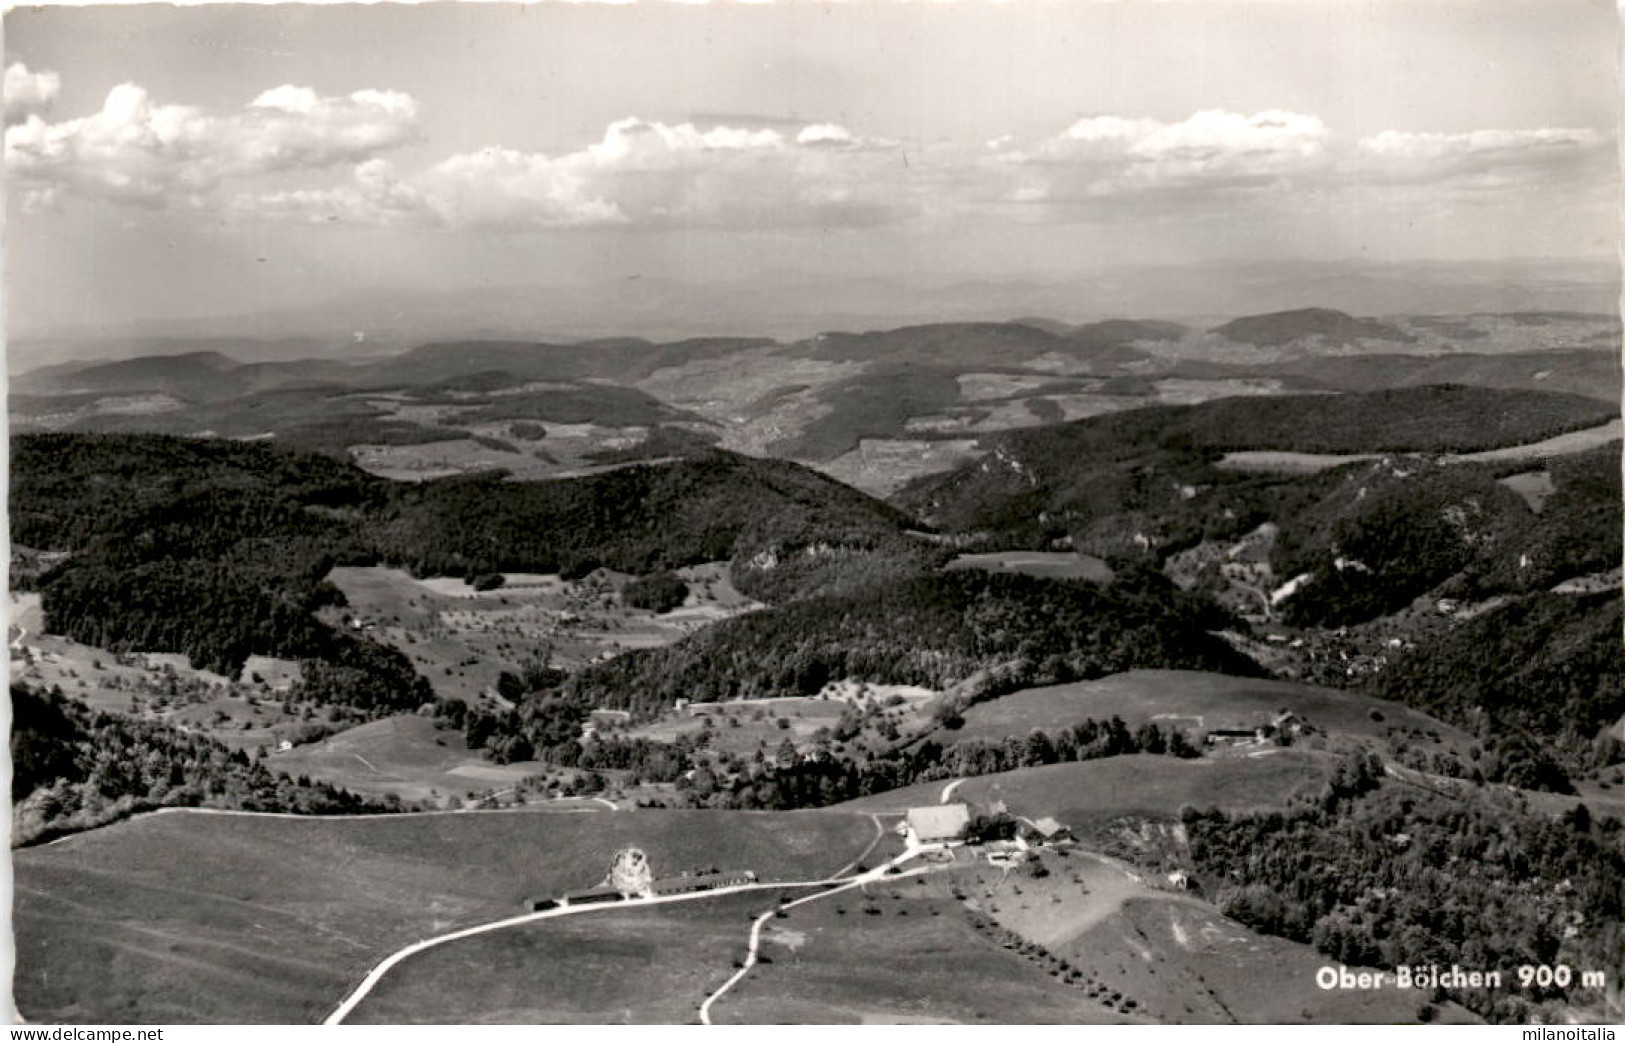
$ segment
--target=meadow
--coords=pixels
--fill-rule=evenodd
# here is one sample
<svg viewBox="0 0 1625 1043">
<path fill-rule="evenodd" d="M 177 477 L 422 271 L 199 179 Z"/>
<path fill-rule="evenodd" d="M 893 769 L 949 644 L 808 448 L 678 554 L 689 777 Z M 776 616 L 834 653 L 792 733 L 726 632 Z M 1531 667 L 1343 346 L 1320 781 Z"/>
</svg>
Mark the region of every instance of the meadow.
<svg viewBox="0 0 1625 1043">
<path fill-rule="evenodd" d="M 1058 980 L 973 930 L 939 878 L 920 878 L 877 885 L 799 906 L 764 930 L 763 951 L 772 962 L 759 965 L 710 1010 L 717 1024 L 805 1023 L 868 1024 L 946 1023 L 983 1024 L 1110 1024 L 1136 1021 Z"/>
<path fill-rule="evenodd" d="M 965 723 L 959 729 L 938 731 L 933 737 L 943 743 L 967 739 L 1001 739 L 1008 735 L 1024 736 L 1034 729 L 1058 729 L 1088 718 L 1103 720 L 1118 715 L 1132 728 L 1150 721 L 1202 731 L 1266 721 L 1283 710 L 1291 711 L 1319 731 L 1379 740 L 1395 729 L 1438 733 L 1442 741 L 1463 751 L 1472 744 L 1472 737 L 1428 715 L 1396 703 L 1353 692 L 1285 682 L 1190 671 L 1135 670 L 1092 681 L 1028 689 L 969 707 L 964 713 Z"/>
<path fill-rule="evenodd" d="M 381 981 L 346 1020 L 346 1024 L 562 1024 L 695 1023 L 699 1004 L 732 973 L 732 961 L 744 957 L 750 918 L 775 905 L 777 892 L 764 891 L 641 908 L 606 908 L 484 934 L 431 949 L 403 962 Z"/>
<path fill-rule="evenodd" d="M 1173 819 L 1185 805 L 1233 810 L 1278 807 L 1302 787 L 1318 785 L 1327 775 L 1326 755 L 1300 750 L 1270 750 L 1265 755 L 1184 760 L 1154 755 L 1130 755 L 1080 762 L 1061 763 L 969 778 L 952 790 L 952 799 L 984 804 L 1003 799 L 1013 814 L 1035 819 L 1049 815 L 1080 831 L 1119 817 L 1134 816 Z M 946 783 L 933 781 L 835 805 L 836 810 L 895 812 L 940 802 Z"/>
<path fill-rule="evenodd" d="M 876 832 L 868 816 L 830 812 L 763 814 L 732 812 L 552 812 L 527 810 L 335 819 L 308 819 L 180 812 L 146 816 L 14 853 L 17 1009 L 33 1022 L 191 1023 L 310 1022 L 320 1021 L 374 963 L 398 947 L 433 935 L 517 914 L 525 898 L 598 884 L 621 847 L 640 846 L 660 874 L 708 867 L 753 869 L 763 880 L 816 878 L 834 872 L 868 847 Z"/>
<path fill-rule="evenodd" d="M 550 657 L 561 667 L 575 667 L 632 649 L 660 647 L 677 641 L 709 623 L 761 607 L 732 587 L 725 564 L 714 563 L 676 570 L 691 589 L 685 605 L 665 614 L 624 606 L 619 595 L 631 577 L 603 569 L 575 581 L 553 575 L 509 573 L 501 587 L 480 592 L 459 578 L 416 579 L 403 570 L 378 567 L 337 567 L 328 577 L 345 595 L 347 608 L 327 611 L 373 638 L 401 650 L 442 697 L 472 700 L 493 689 L 503 670 L 517 672 L 526 660 Z"/>
</svg>

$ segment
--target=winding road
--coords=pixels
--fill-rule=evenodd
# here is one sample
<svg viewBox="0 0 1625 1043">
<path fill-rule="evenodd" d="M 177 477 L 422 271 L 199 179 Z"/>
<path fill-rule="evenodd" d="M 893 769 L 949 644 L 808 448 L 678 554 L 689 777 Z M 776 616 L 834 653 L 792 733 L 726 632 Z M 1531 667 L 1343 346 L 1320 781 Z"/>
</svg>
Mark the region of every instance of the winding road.
<svg viewBox="0 0 1625 1043">
<path fill-rule="evenodd" d="M 827 886 L 831 880 L 768 882 L 728 886 L 704 892 L 628 900 L 620 902 L 559 907 L 482 924 L 420 941 L 407 946 L 388 956 L 374 967 L 359 984 L 324 1021 L 324 1026 L 341 1024 L 392 968 L 413 955 L 446 943 L 494 931 L 528 924 L 562 916 L 701 900 L 719 896 L 761 890 Z"/>
<path fill-rule="evenodd" d="M 763 926 L 780 911 L 847 891 L 885 877 L 887 871 L 916 856 L 921 849 L 911 844 L 905 852 L 871 870 L 850 878 L 827 890 L 782 904 L 763 914 L 753 921 L 748 938 L 748 952 L 740 968 L 721 986 L 704 1001 L 699 1010 L 699 1017 L 702 1025 L 712 1025 L 710 1010 L 713 1004 L 743 979 L 757 963 Z M 929 867 L 896 874 L 892 879 L 936 871 Z"/>
<path fill-rule="evenodd" d="M 702 892 L 627 900 L 620 902 L 558 907 L 482 924 L 415 942 L 391 954 L 372 968 L 359 984 L 322 1023 L 328 1025 L 341 1024 L 396 965 L 416 954 L 443 944 L 486 933 L 568 915 L 704 900 L 721 896 L 755 891 L 806 888 L 827 888 L 818 893 L 778 906 L 752 923 L 749 954 L 741 970 L 707 999 L 701 1010 L 701 1021 L 706 1024 L 710 1005 L 741 979 L 756 962 L 762 924 L 779 908 L 786 908 L 853 888 L 883 877 L 889 869 L 917 855 L 921 849 L 911 844 L 903 853 L 871 870 L 850 876 L 843 875 L 872 851 L 884 837 L 884 827 L 878 815 L 870 815 L 877 829 L 877 835 L 857 858 L 828 877 L 819 880 L 759 882 L 721 887 Z"/>
</svg>

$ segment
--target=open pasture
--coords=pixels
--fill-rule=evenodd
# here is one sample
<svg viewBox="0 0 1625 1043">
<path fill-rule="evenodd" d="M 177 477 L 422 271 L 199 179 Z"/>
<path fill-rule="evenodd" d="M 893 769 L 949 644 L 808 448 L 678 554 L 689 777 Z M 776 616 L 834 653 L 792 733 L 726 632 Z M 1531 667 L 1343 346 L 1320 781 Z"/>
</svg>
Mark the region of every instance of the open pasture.
<svg viewBox="0 0 1625 1043">
<path fill-rule="evenodd" d="M 460 730 L 438 727 L 432 718 L 403 714 L 357 726 L 314 742 L 269 755 L 266 766 L 294 777 L 306 775 L 367 796 L 396 795 L 409 802 L 446 796 L 464 797 L 485 791 L 510 789 L 529 776 L 549 770 L 536 761 L 499 765 L 487 760 L 482 751 L 469 749 Z"/>
<path fill-rule="evenodd" d="M 1534 442 L 1464 454 L 1447 454 L 1442 457 L 1447 461 L 1502 464 L 1513 462 L 1534 461 L 1584 452 L 1625 438 L 1625 421 L 1613 420 L 1608 423 Z M 1336 454 L 1262 450 L 1227 452 L 1217 466 L 1226 470 L 1302 474 L 1313 473 L 1352 462 L 1379 458 L 1383 453 Z"/>
<path fill-rule="evenodd" d="M 1024 736 L 1034 729 L 1063 729 L 1090 717 L 1102 721 L 1118 715 L 1132 728 L 1150 721 L 1200 731 L 1237 726 L 1249 727 L 1282 711 L 1291 711 L 1319 731 L 1376 739 L 1382 738 L 1395 728 L 1438 733 L 1443 741 L 1464 751 L 1473 741 L 1466 733 L 1403 705 L 1352 692 L 1286 682 L 1191 671 L 1135 670 L 1096 680 L 1023 690 L 968 708 L 961 729 L 939 731 L 934 737 L 943 743 L 966 739 L 1000 740 L 1006 736 Z"/>
<path fill-rule="evenodd" d="M 1091 998 L 974 930 L 943 884 L 944 876 L 876 884 L 802 905 L 769 922 L 761 949 L 772 962 L 761 964 L 711 1008 L 711 1019 L 718 1024 L 802 1023 L 871 1024 L 965 1023 L 1113 1024 L 1138 1021 Z"/>
<path fill-rule="evenodd" d="M 41 631 L 44 623 L 37 594 L 13 594 L 10 599 L 12 640 L 10 651 L 10 680 L 40 689 L 60 688 L 65 695 L 99 710 L 157 720 L 211 737 L 236 749 L 274 748 L 284 738 L 310 724 L 300 715 L 283 712 L 277 684 L 298 665 L 261 658 L 261 681 L 252 679 L 255 672 L 246 668 L 240 681 L 191 666 L 188 656 L 161 652 L 115 653 Z"/>
<path fill-rule="evenodd" d="M 1308 946 L 1252 932 L 1204 903 L 1167 898 L 1131 898 L 1119 911 L 1071 940 L 1050 945 L 1051 951 L 1112 990 L 1136 997 L 1147 1014 L 1161 1022 L 1210 1024 L 1417 1023 L 1419 1010 L 1432 996 L 1426 990 L 1323 990 L 1315 983 L 1315 973 L 1331 961 Z M 1440 1021 L 1473 1021 L 1465 1011 L 1448 1004 L 1439 1014 Z"/>
<path fill-rule="evenodd" d="M 406 960 L 385 977 L 345 1022 L 351 1024 L 695 1024 L 700 1003 L 733 972 L 732 960 L 744 957 L 750 918 L 773 906 L 781 894 L 809 894 L 799 889 L 793 892 L 766 891 L 646 907 L 609 907 L 480 935 L 439 946 Z"/>
<path fill-rule="evenodd" d="M 1233 811 L 1282 806 L 1300 788 L 1317 786 L 1325 777 L 1329 766 L 1325 755 L 1299 749 L 1269 750 L 1266 755 L 1184 760 L 1158 755 L 1133 755 L 1055 764 L 967 778 L 951 793 L 954 800 L 984 804 L 1003 799 L 1013 814 L 1034 819 L 1048 815 L 1078 830 L 1124 816 L 1172 819 L 1185 804 Z M 836 809 L 872 812 L 902 812 L 911 807 L 939 804 L 946 782 L 928 782 L 839 804 Z"/>
<path fill-rule="evenodd" d="M 376 961 L 411 941 L 520 913 L 523 899 L 598 884 L 621 847 L 641 846 L 659 874 L 706 867 L 754 869 L 764 880 L 818 878 L 851 861 L 873 840 L 875 827 L 867 816 L 829 812 L 551 812 L 527 810 L 328 819 L 178 812 L 145 816 L 14 854 L 17 1007 L 30 1021 L 92 1023 L 319 1022 Z"/>
<path fill-rule="evenodd" d="M 1110 583 L 1114 573 L 1106 562 L 1090 555 L 1072 552 L 1013 551 L 1006 552 L 958 555 L 945 567 L 949 570 L 977 569 L 993 572 L 1008 572 L 1053 579 L 1078 579 L 1101 583 Z"/>
<path fill-rule="evenodd" d="M 461 579 L 417 579 L 402 570 L 374 567 L 335 569 L 328 578 L 344 592 L 348 607 L 334 617 L 349 617 L 351 626 L 404 652 L 440 696 L 470 700 L 493 690 L 502 671 L 517 672 L 525 661 L 549 656 L 566 669 L 634 649 L 659 647 L 676 641 L 710 623 L 760 606 L 733 588 L 724 563 L 711 563 L 677 571 L 692 590 L 686 604 L 665 615 L 622 605 L 618 592 L 631 577 L 603 570 L 573 582 L 554 576 L 516 574 L 500 588 L 478 592 Z"/>
</svg>

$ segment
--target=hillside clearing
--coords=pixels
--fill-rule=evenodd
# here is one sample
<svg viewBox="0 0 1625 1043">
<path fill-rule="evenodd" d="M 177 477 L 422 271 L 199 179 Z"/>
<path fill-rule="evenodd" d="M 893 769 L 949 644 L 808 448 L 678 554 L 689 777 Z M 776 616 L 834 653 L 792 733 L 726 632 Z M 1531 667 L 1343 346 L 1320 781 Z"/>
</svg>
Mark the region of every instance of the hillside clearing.
<svg viewBox="0 0 1625 1043">
<path fill-rule="evenodd" d="M 1000 740 L 1008 736 L 1025 737 L 1032 729 L 1064 729 L 1088 717 L 1103 720 L 1119 715 L 1132 729 L 1148 721 L 1188 727 L 1199 732 L 1218 728 L 1247 727 L 1289 710 L 1318 730 L 1367 738 L 1382 738 L 1395 728 L 1434 732 L 1462 750 L 1473 743 L 1471 736 L 1428 715 L 1396 703 L 1353 692 L 1292 683 L 1192 671 L 1134 670 L 1097 680 L 1023 690 L 968 708 L 963 726 L 954 730 L 939 729 L 932 737 L 944 743 L 969 739 Z"/>
<path fill-rule="evenodd" d="M 1289 748 L 1266 757 L 1187 760 L 1151 755 L 1133 755 L 1055 764 L 968 778 L 955 791 L 955 798 L 980 804 L 1004 799 L 1013 813 L 1030 818 L 1052 816 L 1078 830 L 1121 816 L 1175 817 L 1184 804 L 1233 810 L 1281 806 L 1298 788 L 1318 784 L 1328 770 L 1325 755 Z M 933 781 L 835 805 L 835 811 L 900 812 L 912 807 L 938 803 L 942 784 Z"/>
</svg>

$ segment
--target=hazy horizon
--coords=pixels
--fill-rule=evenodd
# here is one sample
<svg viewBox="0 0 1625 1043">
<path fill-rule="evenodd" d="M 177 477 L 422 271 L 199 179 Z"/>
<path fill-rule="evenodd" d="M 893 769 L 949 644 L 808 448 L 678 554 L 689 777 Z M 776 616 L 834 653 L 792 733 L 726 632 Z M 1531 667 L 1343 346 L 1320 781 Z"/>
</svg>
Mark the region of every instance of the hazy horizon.
<svg viewBox="0 0 1625 1043">
<path fill-rule="evenodd" d="M 994 309 L 980 318 L 1017 318 L 1023 304 L 1060 300 L 1076 319 L 1127 311 L 1160 318 L 1318 304 L 1349 309 L 1424 296 L 1400 276 L 1436 265 L 1445 304 L 1495 299 L 1495 265 L 1508 269 L 1507 301 L 1567 301 L 1572 287 L 1539 285 L 1541 267 L 1595 269 L 1574 299 L 1607 299 L 1618 273 L 1618 17 L 1608 2 L 1425 4 L 1395 2 L 1017 3 L 1008 4 L 500 5 L 22 9 L 5 15 L 9 330 L 15 336 L 184 327 L 211 318 L 265 315 L 273 336 L 299 325 L 376 321 L 352 303 L 370 294 L 397 320 L 457 323 L 455 296 L 468 295 L 467 326 L 480 329 L 476 300 L 496 301 L 498 324 L 615 329 L 617 287 L 664 280 L 716 290 L 674 310 L 674 328 L 797 329 L 821 301 L 793 299 L 797 287 L 872 283 L 858 315 L 910 315 L 909 287 L 1003 285 L 1008 293 L 941 304 Z M 548 311 L 533 318 L 502 299 L 530 288 Z M 1450 297 L 1451 269 L 1475 273 L 1473 292 Z M 1073 286 L 1099 290 L 1095 300 L 1039 292 Z M 643 333 L 645 300 L 626 316 Z"/>
</svg>

